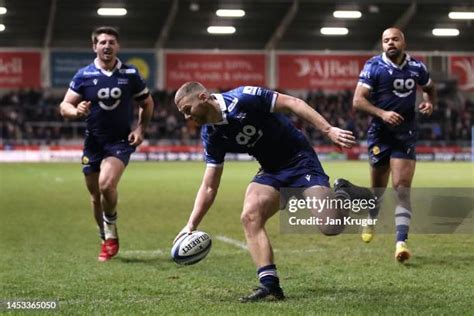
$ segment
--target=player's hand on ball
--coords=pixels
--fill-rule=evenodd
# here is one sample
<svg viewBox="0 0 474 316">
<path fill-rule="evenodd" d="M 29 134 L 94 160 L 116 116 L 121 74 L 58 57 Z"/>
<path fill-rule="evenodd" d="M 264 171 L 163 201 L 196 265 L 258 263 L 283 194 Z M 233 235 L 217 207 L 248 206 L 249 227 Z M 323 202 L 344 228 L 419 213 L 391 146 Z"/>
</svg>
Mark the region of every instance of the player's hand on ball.
<svg viewBox="0 0 474 316">
<path fill-rule="evenodd" d="M 404 119 L 403 116 L 402 116 L 396 112 L 392 111 L 385 111 L 382 115 L 381 117 L 384 122 L 394 126 L 398 125 L 402 123 Z"/>
<path fill-rule="evenodd" d="M 91 102 L 89 101 L 81 101 L 77 106 L 76 111 L 76 115 L 78 118 L 82 118 L 87 116 L 90 112 Z"/>
<path fill-rule="evenodd" d="M 432 114 L 433 110 L 433 104 L 430 102 L 421 102 L 418 107 L 420 111 L 421 114 L 429 116 Z"/>
<path fill-rule="evenodd" d="M 191 234 L 193 230 L 195 230 L 196 229 L 192 228 L 188 225 L 187 225 L 177 234 L 172 243 L 174 245 L 178 239 L 180 239 L 182 236 Z"/>
<path fill-rule="evenodd" d="M 351 131 L 345 130 L 335 127 L 331 127 L 328 132 L 328 136 L 331 140 L 335 144 L 344 148 L 350 148 L 354 145 L 356 144 L 355 139 Z"/>
</svg>

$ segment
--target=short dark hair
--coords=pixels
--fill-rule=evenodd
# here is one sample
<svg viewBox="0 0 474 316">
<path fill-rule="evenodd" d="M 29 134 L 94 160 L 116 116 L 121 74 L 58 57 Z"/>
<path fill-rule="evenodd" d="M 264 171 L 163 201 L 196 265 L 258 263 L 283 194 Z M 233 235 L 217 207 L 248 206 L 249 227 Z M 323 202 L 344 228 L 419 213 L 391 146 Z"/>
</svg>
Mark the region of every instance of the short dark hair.
<svg viewBox="0 0 474 316">
<path fill-rule="evenodd" d="M 113 27 L 109 26 L 100 26 L 102 27 L 98 27 L 92 32 L 92 36 L 91 34 L 93 44 L 97 44 L 98 41 L 97 38 L 100 34 L 106 34 L 115 36 L 116 40 L 119 41 L 119 33 L 117 29 Z"/>
<path fill-rule="evenodd" d="M 177 91 L 175 95 L 175 104 L 178 105 L 178 104 L 184 97 L 188 97 L 188 96 L 203 92 L 207 92 L 207 90 L 201 83 L 192 81 L 191 81 L 184 83 Z"/>
</svg>

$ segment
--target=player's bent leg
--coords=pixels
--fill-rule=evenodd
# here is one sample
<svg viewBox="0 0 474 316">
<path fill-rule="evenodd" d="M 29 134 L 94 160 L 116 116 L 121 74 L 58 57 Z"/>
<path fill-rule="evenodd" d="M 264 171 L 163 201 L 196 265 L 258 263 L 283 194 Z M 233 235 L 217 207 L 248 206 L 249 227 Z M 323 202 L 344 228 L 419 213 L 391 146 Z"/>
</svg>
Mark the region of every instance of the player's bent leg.
<svg viewBox="0 0 474 316">
<path fill-rule="evenodd" d="M 416 164 L 416 160 L 409 159 L 391 158 L 392 180 L 392 185 L 396 192 L 397 200 L 397 205 L 395 209 L 396 239 L 396 244 L 395 257 L 397 261 L 402 263 L 409 259 L 411 255 L 407 245 L 408 233 L 412 215 L 411 203 L 410 198 L 411 185 L 415 170 Z"/>
<path fill-rule="evenodd" d="M 116 209 L 118 197 L 117 189 L 118 183 L 125 168 L 124 163 L 119 159 L 115 157 L 107 157 L 102 161 L 99 179 L 99 188 L 101 195 L 101 200 L 103 211 L 103 223 L 105 238 L 99 258 L 99 261 L 108 261 L 119 252 L 119 240 L 116 223 L 117 217 Z"/>
<path fill-rule="evenodd" d="M 101 196 L 99 188 L 99 172 L 94 173 L 88 174 L 85 177 L 87 187 L 91 195 L 91 200 L 94 212 L 94 216 L 96 221 L 99 228 L 99 233 L 102 241 L 101 246 L 100 252 L 98 256 L 98 260 L 102 262 L 111 259 L 113 255 L 115 255 L 119 248 L 114 247 L 115 242 L 112 240 L 107 241 L 105 236 L 103 218 L 103 214 L 101 202 Z"/>
<path fill-rule="evenodd" d="M 334 192 L 335 198 L 343 200 L 350 200 L 352 201 L 357 200 L 362 201 L 360 200 L 369 201 L 375 199 L 373 192 L 368 188 L 363 187 L 355 185 L 345 179 L 340 178 L 335 180 L 334 185 Z M 360 213 L 362 210 L 362 208 L 354 208 L 349 211 L 356 213 Z"/>
<path fill-rule="evenodd" d="M 107 157 L 102 161 L 100 174 L 99 179 L 99 186 L 100 192 L 102 196 L 102 204 L 104 213 L 109 214 L 114 213 L 117 203 L 118 197 L 117 186 L 125 168 L 124 163 L 119 159 L 115 157 Z"/>
<path fill-rule="evenodd" d="M 254 262 L 258 266 L 268 265 L 273 263 L 273 252 L 267 235 L 264 226 L 266 221 L 278 211 L 279 203 L 279 193 L 274 187 L 253 182 L 247 188 L 241 220 L 247 240 L 250 253 Z"/>
<path fill-rule="evenodd" d="M 240 298 L 240 302 L 251 302 L 263 300 L 269 298 L 279 300 L 284 299 L 284 295 L 279 283 L 279 279 L 276 270 L 276 266 L 274 263 L 272 247 L 264 227 L 266 221 L 278 211 L 280 194 L 276 189 L 270 186 L 252 182 L 247 188 L 241 220 L 244 230 L 248 248 L 254 262 L 257 267 L 257 274 L 261 285 L 253 291 L 250 295 Z"/>
</svg>

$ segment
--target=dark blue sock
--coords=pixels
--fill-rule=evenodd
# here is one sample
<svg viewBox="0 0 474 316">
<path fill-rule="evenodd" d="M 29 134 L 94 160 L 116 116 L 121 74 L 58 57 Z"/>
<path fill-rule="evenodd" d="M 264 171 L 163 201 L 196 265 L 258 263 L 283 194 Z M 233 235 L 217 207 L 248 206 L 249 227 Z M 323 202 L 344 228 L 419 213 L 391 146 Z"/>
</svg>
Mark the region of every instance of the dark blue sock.
<svg viewBox="0 0 474 316">
<path fill-rule="evenodd" d="M 279 288 L 280 286 L 275 264 L 265 266 L 261 267 L 257 270 L 257 273 L 260 283 L 264 286 L 270 289 L 270 290 Z"/>
<path fill-rule="evenodd" d="M 406 241 L 408 238 L 408 234 L 409 226 L 405 225 L 397 225 L 396 228 L 396 241 Z"/>
</svg>

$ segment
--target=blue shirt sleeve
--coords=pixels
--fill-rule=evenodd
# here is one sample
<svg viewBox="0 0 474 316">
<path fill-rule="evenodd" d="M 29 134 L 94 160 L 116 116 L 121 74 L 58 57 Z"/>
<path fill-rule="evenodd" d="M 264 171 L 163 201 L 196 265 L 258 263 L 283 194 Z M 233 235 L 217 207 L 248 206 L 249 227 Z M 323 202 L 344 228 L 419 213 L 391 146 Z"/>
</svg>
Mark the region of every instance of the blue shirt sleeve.
<svg viewBox="0 0 474 316">
<path fill-rule="evenodd" d="M 420 62 L 421 65 L 420 70 L 420 75 L 417 83 L 421 86 L 425 86 L 429 84 L 430 80 L 430 75 L 424 63 Z"/>
<path fill-rule="evenodd" d="M 204 149 L 205 160 L 208 166 L 218 166 L 223 164 L 225 159 L 225 155 L 226 153 L 223 147 L 217 144 L 211 140 L 209 135 L 209 131 L 212 127 L 207 126 L 203 126 L 201 133 L 201 137 Z"/>
<path fill-rule="evenodd" d="M 377 79 L 376 75 L 377 75 L 376 71 L 376 67 L 373 61 L 373 59 L 369 59 L 365 64 L 363 69 L 359 75 L 359 83 L 360 83 L 370 89 L 373 89 L 376 85 Z"/>
<path fill-rule="evenodd" d="M 133 69 L 136 71 L 132 74 L 131 81 L 132 87 L 132 91 L 134 99 L 139 101 L 144 99 L 149 95 L 149 91 L 147 87 L 144 79 L 142 78 L 137 69 L 132 67 L 131 69 Z"/>
<path fill-rule="evenodd" d="M 69 89 L 70 89 L 78 94 L 82 96 L 84 95 L 84 79 L 82 75 L 82 71 L 78 71 L 74 76 L 71 81 L 69 85 Z"/>
<path fill-rule="evenodd" d="M 268 113 L 273 112 L 276 101 L 278 94 L 277 92 L 261 87 L 247 86 L 243 86 L 241 92 L 242 96 L 247 104 L 251 104 L 255 110 L 259 112 Z"/>
</svg>

